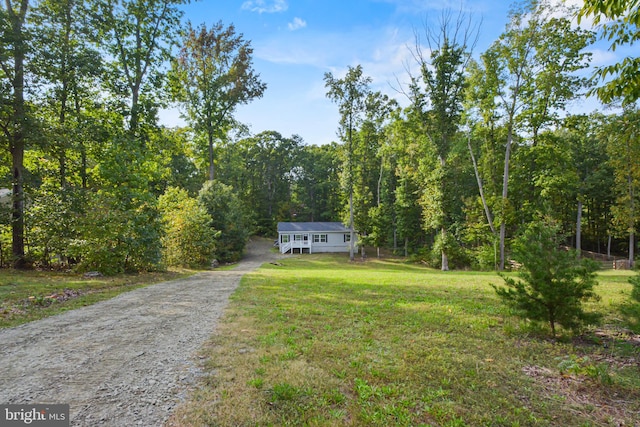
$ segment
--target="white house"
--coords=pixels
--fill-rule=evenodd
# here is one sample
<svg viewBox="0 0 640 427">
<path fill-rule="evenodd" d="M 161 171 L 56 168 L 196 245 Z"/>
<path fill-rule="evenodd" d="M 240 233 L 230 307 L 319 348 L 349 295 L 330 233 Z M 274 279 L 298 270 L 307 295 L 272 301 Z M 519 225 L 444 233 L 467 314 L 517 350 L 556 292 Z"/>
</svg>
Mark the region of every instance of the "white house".
<svg viewBox="0 0 640 427">
<path fill-rule="evenodd" d="M 296 250 L 300 253 L 304 253 L 349 252 L 350 240 L 351 234 L 350 229 L 339 222 L 278 222 L 278 240 L 280 252 L 284 254 L 289 252 L 293 254 Z"/>
</svg>

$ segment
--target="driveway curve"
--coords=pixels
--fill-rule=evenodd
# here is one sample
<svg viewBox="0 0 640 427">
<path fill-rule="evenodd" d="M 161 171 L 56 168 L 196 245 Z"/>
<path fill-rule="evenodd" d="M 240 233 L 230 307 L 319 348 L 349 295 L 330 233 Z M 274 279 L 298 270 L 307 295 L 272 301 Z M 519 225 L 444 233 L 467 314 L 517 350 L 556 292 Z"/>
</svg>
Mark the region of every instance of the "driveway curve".
<svg viewBox="0 0 640 427">
<path fill-rule="evenodd" d="M 196 352 L 212 334 L 232 292 L 236 289 L 243 275 L 254 270 L 265 262 L 276 259 L 278 255 L 271 252 L 269 241 L 255 240 L 249 243 L 246 257 L 232 270 L 203 272 L 188 278 L 157 284 L 122 294 L 110 300 L 16 327 L 0 331 L 0 403 L 19 404 L 42 403 L 70 403 L 71 426 L 161 426 L 200 375 Z"/>
</svg>

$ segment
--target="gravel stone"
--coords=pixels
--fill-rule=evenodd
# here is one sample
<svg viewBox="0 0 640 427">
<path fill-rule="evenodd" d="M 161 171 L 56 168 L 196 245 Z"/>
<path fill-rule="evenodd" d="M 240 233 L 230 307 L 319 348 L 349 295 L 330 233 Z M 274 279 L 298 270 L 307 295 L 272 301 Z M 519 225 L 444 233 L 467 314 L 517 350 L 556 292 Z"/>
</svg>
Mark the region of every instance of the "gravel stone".
<svg viewBox="0 0 640 427">
<path fill-rule="evenodd" d="M 11 404 L 52 403 L 69 403 L 71 426 L 161 426 L 201 375 L 197 351 L 212 334 L 232 292 L 236 289 L 242 276 L 263 264 L 281 257 L 270 251 L 271 244 L 261 239 L 249 243 L 246 256 L 233 270 L 203 272 L 188 278 L 157 284 L 122 294 L 113 299 L 12 328 L 0 330 L 0 403 Z"/>
</svg>

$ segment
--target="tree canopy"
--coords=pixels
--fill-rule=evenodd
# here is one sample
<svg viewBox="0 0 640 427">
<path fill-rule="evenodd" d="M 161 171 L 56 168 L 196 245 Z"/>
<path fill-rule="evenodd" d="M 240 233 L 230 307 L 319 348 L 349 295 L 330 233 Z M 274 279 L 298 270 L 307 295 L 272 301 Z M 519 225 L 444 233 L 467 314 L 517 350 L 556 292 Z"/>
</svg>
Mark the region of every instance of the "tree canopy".
<svg viewBox="0 0 640 427">
<path fill-rule="evenodd" d="M 575 10 L 546 1 L 532 1 L 514 6 L 505 29 L 484 52 L 474 52 L 477 26 L 467 14 L 444 13 L 441 23 L 425 22 L 426 47 L 416 36 L 414 79 L 399 91 L 409 99 L 397 99 L 366 73 L 365 66 L 351 63 L 324 74 L 325 94 L 338 111 L 336 140 L 323 145 L 307 145 L 303 135 L 284 135 L 275 128 L 254 133 L 236 118 L 236 108 L 262 97 L 266 89 L 256 66 L 252 44 L 233 24 L 194 25 L 183 20 L 184 0 L 7 0 L 0 5 L 0 205 L 0 266 L 99 269 L 106 273 L 157 269 L 172 265 L 209 265 L 208 258 L 231 262 L 240 258 L 249 235 L 274 236 L 277 221 L 342 221 L 353 230 L 350 258 L 354 259 L 356 242 L 364 259 L 371 247 L 379 254 L 386 250 L 438 268 L 509 269 L 518 251 L 517 237 L 542 218 L 556 225 L 563 246 L 575 248 L 582 258 L 595 251 L 599 257 L 636 262 L 640 199 L 638 165 L 637 57 L 597 71 L 595 81 L 585 78 L 595 34 L 574 25 Z M 614 50 L 637 43 L 638 1 L 586 1 L 580 12 L 582 19 L 592 17 Z M 622 101 L 623 110 L 574 115 L 569 107 L 594 88 L 604 102 Z M 179 104 L 187 124 L 168 129 L 158 119 L 158 111 L 174 102 Z"/>
</svg>

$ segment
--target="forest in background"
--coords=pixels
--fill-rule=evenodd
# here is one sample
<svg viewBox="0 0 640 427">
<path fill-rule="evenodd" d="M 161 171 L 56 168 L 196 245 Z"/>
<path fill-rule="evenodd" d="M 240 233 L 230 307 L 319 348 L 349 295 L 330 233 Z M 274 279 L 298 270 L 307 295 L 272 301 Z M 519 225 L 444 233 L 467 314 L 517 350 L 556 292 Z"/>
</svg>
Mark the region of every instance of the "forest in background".
<svg viewBox="0 0 640 427">
<path fill-rule="evenodd" d="M 260 97 L 268 88 L 253 69 L 251 44 L 230 23 L 194 27 L 184 22 L 180 8 L 187 0 L 6 0 L 0 10 L 0 188 L 12 189 L 11 203 L 0 205 L 0 267 L 69 267 L 110 273 L 159 269 L 168 266 L 204 266 L 212 260 L 237 261 L 249 234 L 274 236 L 277 221 L 339 221 L 354 225 L 364 249 L 387 248 L 406 256 L 414 256 L 438 268 L 508 269 L 510 242 L 530 223 L 541 219 L 561 229 L 567 246 L 627 258 L 632 264 L 635 254 L 640 178 L 640 146 L 636 57 L 599 77 L 614 77 L 614 86 L 591 77 L 589 48 L 599 35 L 571 25 L 576 12 L 534 0 L 513 10 L 505 32 L 484 52 L 473 52 L 477 29 L 472 17 L 454 12 L 443 14 L 439 25 L 424 28 L 417 38 L 413 55 L 421 70 L 408 87 L 397 88 L 410 105 L 402 109 L 397 101 L 371 89 L 371 80 L 360 65 L 351 66 L 345 76 L 325 75 L 327 94 L 339 110 L 338 141 L 322 146 L 306 145 L 301 135 L 284 136 L 275 130 L 253 135 L 232 116 L 236 107 Z M 622 18 L 601 31 L 614 43 L 633 43 L 637 38 L 638 9 L 629 2 L 612 1 L 623 9 L 591 10 L 587 1 L 581 13 Z M 567 106 L 589 94 L 619 107 L 614 114 L 567 115 Z M 168 129 L 158 123 L 158 110 L 180 102 L 189 126 Z"/>
</svg>

